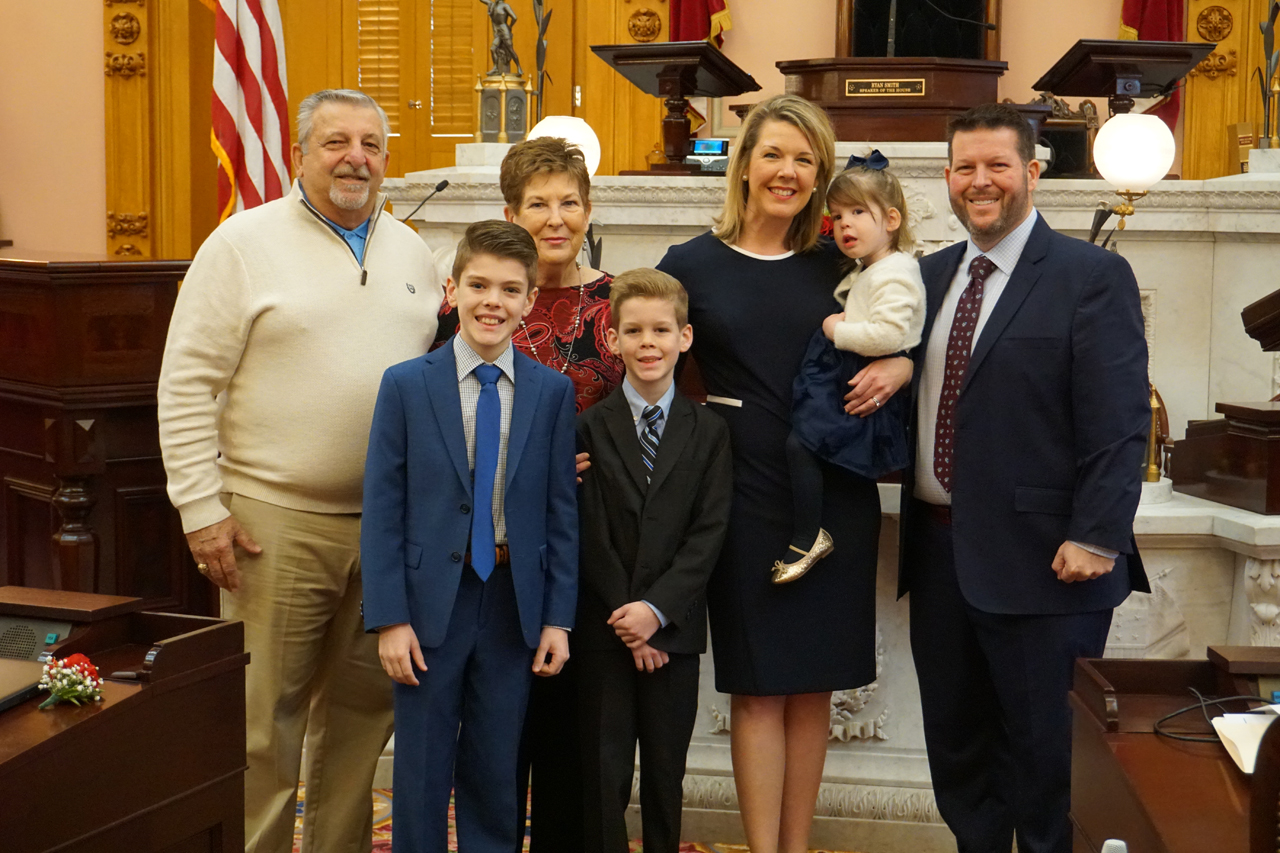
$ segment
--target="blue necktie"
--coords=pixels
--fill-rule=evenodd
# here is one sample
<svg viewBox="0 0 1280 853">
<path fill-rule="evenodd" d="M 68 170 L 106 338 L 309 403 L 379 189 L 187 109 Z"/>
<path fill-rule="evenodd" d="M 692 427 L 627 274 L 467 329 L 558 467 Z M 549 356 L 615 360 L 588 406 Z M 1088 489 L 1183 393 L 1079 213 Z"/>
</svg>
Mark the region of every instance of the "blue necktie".
<svg viewBox="0 0 1280 853">
<path fill-rule="evenodd" d="M 471 537 L 471 565 L 482 581 L 487 581 L 495 566 L 495 537 L 493 513 L 493 498 L 499 451 L 501 422 L 501 407 L 497 387 L 501 371 L 496 365 L 484 364 L 475 367 L 474 374 L 482 385 L 476 409 L 475 452 L 475 466 L 473 478 L 473 497 L 474 507 Z"/>
</svg>

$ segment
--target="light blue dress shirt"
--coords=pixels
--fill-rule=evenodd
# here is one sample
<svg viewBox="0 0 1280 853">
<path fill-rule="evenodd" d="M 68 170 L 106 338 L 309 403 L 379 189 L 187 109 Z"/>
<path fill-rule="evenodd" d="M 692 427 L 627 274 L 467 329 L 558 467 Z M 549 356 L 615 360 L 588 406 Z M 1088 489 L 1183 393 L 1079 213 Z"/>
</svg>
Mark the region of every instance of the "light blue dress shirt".
<svg viewBox="0 0 1280 853">
<path fill-rule="evenodd" d="M 311 203 L 304 188 L 300 187 L 302 195 L 308 206 L 320 216 L 338 235 L 342 237 L 352 251 L 357 261 L 362 265 L 370 222 L 373 216 L 371 216 L 355 229 L 347 229 L 336 223 L 321 213 Z"/>
</svg>

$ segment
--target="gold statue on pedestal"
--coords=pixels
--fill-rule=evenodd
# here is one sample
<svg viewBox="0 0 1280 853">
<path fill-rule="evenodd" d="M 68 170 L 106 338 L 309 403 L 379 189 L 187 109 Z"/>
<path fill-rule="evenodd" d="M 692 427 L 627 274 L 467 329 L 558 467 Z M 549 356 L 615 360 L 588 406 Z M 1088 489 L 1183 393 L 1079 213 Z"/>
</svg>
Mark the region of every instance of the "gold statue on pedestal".
<svg viewBox="0 0 1280 853">
<path fill-rule="evenodd" d="M 528 115 L 529 97 L 533 90 L 530 82 L 524 79 L 523 71 L 513 45 L 512 28 L 518 19 L 508 3 L 503 0 L 479 0 L 486 5 L 493 33 L 490 51 L 492 67 L 477 83 L 479 125 L 475 137 L 477 142 L 515 143 L 523 140 L 528 130 Z M 514 74 L 509 73 L 512 63 L 516 69 Z"/>
</svg>

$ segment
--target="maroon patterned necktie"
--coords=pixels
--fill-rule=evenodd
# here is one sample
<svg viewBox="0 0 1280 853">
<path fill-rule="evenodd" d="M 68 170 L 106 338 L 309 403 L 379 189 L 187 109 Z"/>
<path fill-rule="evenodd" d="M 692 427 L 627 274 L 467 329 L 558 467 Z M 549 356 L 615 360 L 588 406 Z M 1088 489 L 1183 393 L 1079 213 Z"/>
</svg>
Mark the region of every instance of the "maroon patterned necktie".
<svg viewBox="0 0 1280 853">
<path fill-rule="evenodd" d="M 971 356 L 972 342 L 981 309 L 985 281 L 997 267 L 986 255 L 979 255 L 969 265 L 970 282 L 959 298 L 948 340 L 944 378 L 937 414 L 934 448 L 934 474 L 944 490 L 950 493 L 953 462 L 954 415 L 955 407 Z"/>
</svg>

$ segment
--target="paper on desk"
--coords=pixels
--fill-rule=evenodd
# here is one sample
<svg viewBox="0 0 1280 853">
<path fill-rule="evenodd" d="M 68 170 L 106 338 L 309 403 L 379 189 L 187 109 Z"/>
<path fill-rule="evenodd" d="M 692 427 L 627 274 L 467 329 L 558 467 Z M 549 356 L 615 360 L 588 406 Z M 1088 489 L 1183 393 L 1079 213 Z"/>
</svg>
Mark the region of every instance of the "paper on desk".
<svg viewBox="0 0 1280 853">
<path fill-rule="evenodd" d="M 1270 705 L 1256 713 L 1228 713 L 1211 720 L 1216 731 L 1228 753 L 1244 773 L 1252 774 L 1263 736 L 1280 711 L 1280 705 Z"/>
</svg>

